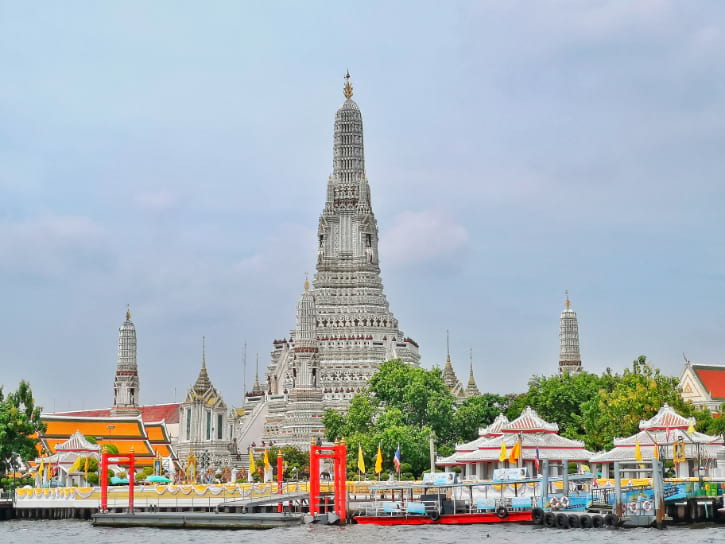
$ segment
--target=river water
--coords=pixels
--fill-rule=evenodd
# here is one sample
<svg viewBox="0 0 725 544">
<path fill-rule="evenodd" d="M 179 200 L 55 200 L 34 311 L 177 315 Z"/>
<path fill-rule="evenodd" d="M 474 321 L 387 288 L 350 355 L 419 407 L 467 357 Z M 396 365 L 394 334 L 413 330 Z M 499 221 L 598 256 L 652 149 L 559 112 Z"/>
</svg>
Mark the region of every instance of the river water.
<svg viewBox="0 0 725 544">
<path fill-rule="evenodd" d="M 11 520 L 0 522 L 0 544 L 72 544 L 100 542 L 104 544 L 180 544 L 201 542 L 205 544 L 299 544 L 304 541 L 319 544 L 415 544 L 419 543 L 442 544 L 454 543 L 477 544 L 555 544 L 568 543 L 607 544 L 615 542 L 641 544 L 725 544 L 725 525 L 697 528 L 671 527 L 663 531 L 652 529 L 637 529 L 561 530 L 528 525 L 500 524 L 449 527 L 441 526 L 413 527 L 384 527 L 353 525 L 342 527 L 310 525 L 261 531 L 220 531 L 135 528 L 131 529 L 93 528 L 89 522 L 76 520 L 50 521 Z"/>
</svg>

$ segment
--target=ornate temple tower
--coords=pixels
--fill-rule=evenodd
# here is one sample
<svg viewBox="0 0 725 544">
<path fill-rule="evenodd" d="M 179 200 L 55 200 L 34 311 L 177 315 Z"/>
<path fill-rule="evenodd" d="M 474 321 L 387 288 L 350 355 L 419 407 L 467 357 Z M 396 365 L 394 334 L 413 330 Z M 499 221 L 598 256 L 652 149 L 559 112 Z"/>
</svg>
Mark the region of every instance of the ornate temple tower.
<svg viewBox="0 0 725 544">
<path fill-rule="evenodd" d="M 465 391 L 462 384 L 458 379 L 453 368 L 450 355 L 449 331 L 446 331 L 446 349 L 447 351 L 446 360 L 442 374 L 442 378 L 444 382 L 453 395 L 459 399 L 465 397 Z"/>
<path fill-rule="evenodd" d="M 204 458 L 199 460 L 201 468 L 225 466 L 229 464 L 230 455 L 234 452 L 233 421 L 229 421 L 231 416 L 223 399 L 213 385 L 207 372 L 205 356 L 205 343 L 203 339 L 201 368 L 194 384 L 189 390 L 184 400 L 179 407 L 179 435 L 176 447 L 179 458 L 185 458 L 193 451 L 198 457 L 204 452 Z"/>
<path fill-rule="evenodd" d="M 124 416 L 141 414 L 138 406 L 139 390 L 139 380 L 137 366 L 137 347 L 135 326 L 131 320 L 130 306 L 126 313 L 126 318 L 119 329 L 118 356 L 114 384 L 114 401 L 112 411 L 112 415 Z"/>
<path fill-rule="evenodd" d="M 314 329 L 311 314 L 303 314 L 311 327 L 300 328 L 298 311 L 298 326 L 291 339 L 275 340 L 271 363 L 266 371 L 267 393 L 275 402 L 288 401 L 286 396 L 302 378 L 321 391 L 324 408 L 346 409 L 352 396 L 364 387 L 381 362 L 396 358 L 413 365 L 419 365 L 418 345 L 401 331 L 384 295 L 378 257 L 378 228 L 372 209 L 370 188 L 365 173 L 362 117 L 359 107 L 352 99 L 353 89 L 347 73 L 344 88 L 345 101 L 337 111 L 334 125 L 333 170 L 328 180 L 325 205 L 319 221 L 317 261 L 313 287 L 300 301 L 315 307 Z M 302 343 L 305 349 L 314 349 L 308 344 L 314 340 L 315 357 L 306 360 L 296 348 Z M 285 425 L 270 404 L 268 417 L 276 420 L 276 425 Z M 271 437 L 269 424 L 264 435 Z M 307 372 L 304 378 L 298 372 Z"/>
<path fill-rule="evenodd" d="M 472 352 L 472 348 L 469 352 L 469 377 L 465 395 L 468 398 L 478 396 L 480 396 L 480 392 L 475 381 L 473 371 Z"/>
<path fill-rule="evenodd" d="M 576 374 L 581 372 L 581 361 L 577 315 L 571 308 L 571 304 L 568 295 L 568 291 L 566 291 L 566 296 L 565 309 L 562 311 L 560 319 L 560 350 L 559 367 L 560 373 L 568 372 L 570 374 Z"/>
</svg>

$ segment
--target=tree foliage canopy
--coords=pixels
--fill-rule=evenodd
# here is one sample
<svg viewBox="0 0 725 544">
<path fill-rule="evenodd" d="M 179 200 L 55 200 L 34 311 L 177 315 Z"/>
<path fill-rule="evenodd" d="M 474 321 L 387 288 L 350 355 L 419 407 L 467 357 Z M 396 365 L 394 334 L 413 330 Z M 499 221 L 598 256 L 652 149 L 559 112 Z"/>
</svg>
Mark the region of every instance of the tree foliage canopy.
<svg viewBox="0 0 725 544">
<path fill-rule="evenodd" d="M 36 407 L 30 386 L 26 381 L 21 381 L 16 391 L 5 396 L 0 386 L 0 475 L 17 470 L 17 459 L 28 460 L 36 457 L 37 433 L 46 430 L 40 419 L 41 407 Z"/>
</svg>

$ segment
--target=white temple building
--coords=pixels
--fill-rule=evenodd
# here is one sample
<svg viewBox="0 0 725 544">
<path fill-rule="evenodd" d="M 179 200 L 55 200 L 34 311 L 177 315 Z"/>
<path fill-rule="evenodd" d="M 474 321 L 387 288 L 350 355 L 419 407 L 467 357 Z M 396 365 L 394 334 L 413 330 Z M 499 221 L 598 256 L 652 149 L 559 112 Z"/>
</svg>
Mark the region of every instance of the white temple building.
<svg viewBox="0 0 725 544">
<path fill-rule="evenodd" d="M 613 477 L 613 462 L 637 462 L 636 450 L 638 446 L 642 462 L 650 461 L 656 457 L 661 461 L 674 460 L 676 456 L 682 460 L 676 462 L 675 477 L 685 478 L 698 476 L 711 477 L 725 477 L 723 462 L 725 458 L 725 450 L 722 437 L 703 434 L 694 430 L 695 418 L 685 418 L 673 410 L 669 405 L 665 404 L 656 415 L 647 420 L 642 420 L 639 425 L 640 430 L 637 434 L 624 438 L 614 438 L 614 449 L 591 456 L 592 471 L 600 472 L 603 478 Z M 646 477 L 646 473 L 640 474 L 634 469 L 625 473 L 625 477 Z"/>
<path fill-rule="evenodd" d="M 346 410 L 352 397 L 364 387 L 382 362 L 397 358 L 417 367 L 420 358 L 417 344 L 400 330 L 383 291 L 378 254 L 378 228 L 372 209 L 371 192 L 365 170 L 362 115 L 358 106 L 352 99 L 353 89 L 347 74 L 344 89 L 345 101 L 337 111 L 334 126 L 333 169 L 327 183 L 326 201 L 318 225 L 316 273 L 306 299 L 308 313 L 301 317 L 298 306 L 297 326 L 288 339 L 275 340 L 261 395 L 245 396 L 244 416 L 239 427 L 240 446 L 243 450 L 253 442 L 272 441 L 276 444 L 306 443 L 321 431 L 320 416 L 326 408 Z"/>
<path fill-rule="evenodd" d="M 232 457 L 237 454 L 234 432 L 236 420 L 234 411 L 228 409 L 223 399 L 210 380 L 206 367 L 205 346 L 202 346 L 202 362 L 198 377 L 179 407 L 179 435 L 175 446 L 178 457 L 184 460 L 191 452 L 196 456 L 201 468 L 227 466 L 232 463 Z"/>
<path fill-rule="evenodd" d="M 558 425 L 544 421 L 532 408 L 527 407 L 517 419 L 510 421 L 502 414 L 497 417 L 492 424 L 479 430 L 479 438 L 471 442 L 457 445 L 455 453 L 448 457 L 436 459 L 436 465 L 444 467 L 460 466 L 462 470 L 462 478 L 470 480 L 489 480 L 493 478 L 493 470 L 501 468 L 525 468 L 528 476 L 535 476 L 538 472 L 536 468 L 537 449 L 539 464 L 546 458 L 550 461 L 551 475 L 557 475 L 563 463 L 576 463 L 580 465 L 588 463 L 593 454 L 585 449 L 583 442 L 562 437 L 558 433 Z M 508 452 L 521 439 L 521 458 L 513 467 L 508 460 L 500 461 L 502 441 Z"/>
</svg>

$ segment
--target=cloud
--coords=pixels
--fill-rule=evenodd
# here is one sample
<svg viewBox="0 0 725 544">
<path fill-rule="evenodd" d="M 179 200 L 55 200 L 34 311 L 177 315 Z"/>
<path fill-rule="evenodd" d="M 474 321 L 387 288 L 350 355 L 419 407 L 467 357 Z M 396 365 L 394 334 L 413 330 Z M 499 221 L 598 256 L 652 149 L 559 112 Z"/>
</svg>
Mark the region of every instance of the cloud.
<svg viewBox="0 0 725 544">
<path fill-rule="evenodd" d="M 451 255 L 467 243 L 469 236 L 465 227 L 456 223 L 447 212 L 435 210 L 425 210 L 421 211 L 405 211 L 395 216 L 391 227 L 381 234 L 380 251 L 382 260 L 394 266 L 404 266 L 426 262 L 430 262 Z"/>
<path fill-rule="evenodd" d="M 7 221 L 0 224 L 0 263 L 5 271 L 14 271 L 32 277 L 46 277 L 61 276 L 69 272 L 102 266 L 107 259 L 104 247 L 105 231 L 90 218 L 81 216 L 62 216 L 50 215 L 14 222 Z"/>
</svg>

